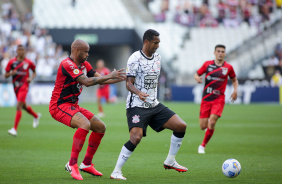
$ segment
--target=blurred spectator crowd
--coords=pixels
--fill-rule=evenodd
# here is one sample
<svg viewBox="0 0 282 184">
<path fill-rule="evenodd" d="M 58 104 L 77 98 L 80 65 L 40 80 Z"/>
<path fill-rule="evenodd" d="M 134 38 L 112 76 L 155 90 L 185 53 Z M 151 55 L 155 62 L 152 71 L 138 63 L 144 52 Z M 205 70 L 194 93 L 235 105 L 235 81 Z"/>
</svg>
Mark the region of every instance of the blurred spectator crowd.
<svg viewBox="0 0 282 184">
<path fill-rule="evenodd" d="M 199 27 L 217 27 L 220 23 L 227 27 L 235 27 L 240 25 L 240 23 L 245 22 L 250 25 L 258 26 L 260 24 L 270 19 L 270 14 L 277 9 L 282 9 L 281 0 L 277 0 L 274 3 L 273 0 L 161 0 L 161 4 L 160 11 L 154 15 L 156 22 L 165 22 L 167 19 L 167 12 L 173 12 L 173 17 L 174 21 L 182 25 L 192 27 L 194 26 Z M 170 3 L 177 5 L 172 9 Z M 150 0 L 149 3 L 152 3 L 159 0 Z"/>
<path fill-rule="evenodd" d="M 47 79 L 51 76 L 54 76 L 60 61 L 64 58 L 68 56 L 68 53 L 64 52 L 62 46 L 54 43 L 52 37 L 48 35 L 48 31 L 37 26 L 35 21 L 31 12 L 23 14 L 19 14 L 14 5 L 14 4 L 7 0 L 1 4 L 0 31 L 0 69 L 1 79 L 3 79 L 3 75 L 5 71 L 5 67 L 10 59 L 16 56 L 16 47 L 20 44 L 25 46 L 26 50 L 26 57 L 33 61 L 37 67 L 37 75 L 39 79 Z"/>
<path fill-rule="evenodd" d="M 263 66 L 266 77 L 266 78 L 270 79 L 271 85 L 272 86 L 278 86 L 282 85 L 282 76 L 281 78 L 282 70 L 282 41 L 281 43 L 277 43 L 274 50 L 274 55 L 273 55 L 269 58 L 263 61 Z"/>
</svg>

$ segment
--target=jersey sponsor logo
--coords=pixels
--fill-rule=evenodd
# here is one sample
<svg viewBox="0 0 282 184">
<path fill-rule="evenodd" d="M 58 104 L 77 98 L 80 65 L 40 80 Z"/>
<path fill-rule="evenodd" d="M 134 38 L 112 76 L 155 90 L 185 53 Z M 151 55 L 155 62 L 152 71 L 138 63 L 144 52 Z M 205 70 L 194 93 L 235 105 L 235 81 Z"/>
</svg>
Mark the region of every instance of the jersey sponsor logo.
<svg viewBox="0 0 282 184">
<path fill-rule="evenodd" d="M 209 67 L 216 68 L 216 66 L 214 65 L 209 65 Z"/>
<path fill-rule="evenodd" d="M 211 71 L 213 71 L 213 68 L 208 68 L 209 73 Z"/>
<path fill-rule="evenodd" d="M 136 123 L 140 122 L 140 118 L 139 117 L 141 116 L 137 115 L 134 115 L 132 118 L 132 122 L 135 123 Z"/>
<path fill-rule="evenodd" d="M 144 88 L 148 90 L 148 89 L 152 89 L 156 88 L 157 85 L 155 81 L 156 81 L 157 77 L 157 75 L 146 75 L 148 76 L 144 76 Z"/>
<path fill-rule="evenodd" d="M 212 77 L 209 75 L 208 77 L 207 75 L 207 80 L 211 80 L 224 81 L 224 79 L 222 78 L 216 77 Z"/>
<path fill-rule="evenodd" d="M 75 74 L 79 74 L 79 70 L 78 69 L 74 69 L 73 72 Z"/>
<path fill-rule="evenodd" d="M 23 69 L 26 70 L 28 67 L 28 63 L 24 63 L 23 65 Z"/>
<path fill-rule="evenodd" d="M 227 74 L 228 70 L 228 68 L 221 67 L 222 69 L 222 74 L 225 75 Z"/>
<path fill-rule="evenodd" d="M 160 62 L 156 62 L 158 70 L 159 68 L 160 70 L 160 65 L 161 67 Z"/>
</svg>

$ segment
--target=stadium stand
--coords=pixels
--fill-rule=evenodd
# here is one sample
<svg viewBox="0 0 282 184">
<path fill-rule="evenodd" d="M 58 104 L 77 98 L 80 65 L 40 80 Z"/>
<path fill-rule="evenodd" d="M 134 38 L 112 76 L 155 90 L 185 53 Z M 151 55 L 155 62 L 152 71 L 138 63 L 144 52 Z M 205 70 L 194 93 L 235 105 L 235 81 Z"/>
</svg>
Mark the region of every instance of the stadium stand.
<svg viewBox="0 0 282 184">
<path fill-rule="evenodd" d="M 15 52 L 17 44 L 22 44 L 27 48 L 27 52 L 26 56 L 36 63 L 37 67 L 37 80 L 50 80 L 55 79 L 55 73 L 60 60 L 63 58 L 68 56 L 68 53 L 64 52 L 61 45 L 54 43 L 51 36 L 49 35 L 47 30 L 39 27 L 37 23 L 34 19 L 32 13 L 30 12 L 24 14 L 20 14 L 15 7 L 14 3 L 10 1 L 6 1 L 1 4 L 2 16 L 0 19 L 1 26 L 0 33 L 0 48 L 1 74 L 4 74 L 5 67 L 10 59 L 15 56 Z M 1 75 L 1 80 L 4 80 L 3 75 Z"/>
<path fill-rule="evenodd" d="M 131 17 L 125 8 L 120 0 L 89 0 L 77 1 L 73 5 L 70 0 L 34 0 L 33 7 L 33 11 L 39 26 L 50 29 L 59 28 L 76 28 L 85 29 L 92 28 L 107 29 L 115 28 L 126 29 L 130 29 L 134 27 L 134 23 Z"/>
<path fill-rule="evenodd" d="M 259 63 L 261 62 L 262 58 L 269 57 L 274 51 L 274 44 L 276 44 L 277 38 L 281 38 L 281 35 L 275 31 L 273 36 L 269 35 L 259 40 L 264 44 L 251 44 L 248 42 L 254 40 L 267 30 L 271 30 L 274 25 L 282 19 L 281 10 L 276 7 L 274 1 L 242 1 L 230 0 L 220 1 L 216 0 L 202 1 L 177 0 L 173 1 L 163 0 L 153 0 L 149 2 L 149 8 L 155 17 L 155 21 L 164 24 L 179 24 L 186 29 L 186 36 L 179 34 L 179 36 L 182 40 L 182 47 L 175 46 L 177 53 L 173 63 L 173 67 L 178 75 L 176 82 L 178 84 L 190 84 L 194 82 L 192 76 L 205 60 L 214 59 L 213 50 L 215 45 L 221 43 L 227 45 L 227 60 L 231 62 L 238 74 L 239 78 L 264 78 L 263 70 Z M 172 47 L 169 45 L 162 45 L 162 47 Z M 237 50 L 241 51 L 233 54 Z M 189 36 L 187 38 L 187 31 Z M 173 34 L 174 32 L 169 33 Z"/>
<path fill-rule="evenodd" d="M 87 0 L 81 1 L 59 0 L 33 0 L 32 11 L 21 16 L 13 7 L 13 3 L 2 3 L 1 33 L 0 45 L 1 49 L 1 73 L 9 59 L 14 56 L 15 45 L 20 43 L 29 47 L 27 56 L 37 63 L 39 79 L 54 77 L 57 66 L 62 57 L 66 57 L 68 53 L 63 51 L 62 45 L 55 44 L 47 29 L 100 29 L 104 30 L 115 29 L 131 29 L 136 31 L 141 39 L 145 29 L 152 28 L 158 30 L 161 34 L 161 45 L 158 51 L 162 56 L 164 69 L 168 71 L 168 75 L 178 84 L 191 84 L 193 80 L 192 76 L 196 70 L 205 60 L 213 58 L 213 48 L 215 44 L 222 43 L 227 46 L 227 60 L 232 63 L 240 78 L 261 78 L 266 77 L 264 68 L 266 61 L 274 52 L 275 45 L 282 42 L 276 38 L 281 38 L 279 20 L 281 23 L 281 9 L 276 8 L 274 2 L 268 0 L 264 1 L 245 1 L 227 0 L 223 1 L 213 0 L 206 1 L 196 0 L 192 1 L 186 0 L 142 0 L 138 1 L 124 0 Z M 232 16 L 236 17 L 238 24 L 227 23 Z M 232 14 L 235 9 L 236 16 Z M 47 62 L 47 66 L 42 65 Z M 260 42 L 264 44 L 256 44 Z"/>
</svg>

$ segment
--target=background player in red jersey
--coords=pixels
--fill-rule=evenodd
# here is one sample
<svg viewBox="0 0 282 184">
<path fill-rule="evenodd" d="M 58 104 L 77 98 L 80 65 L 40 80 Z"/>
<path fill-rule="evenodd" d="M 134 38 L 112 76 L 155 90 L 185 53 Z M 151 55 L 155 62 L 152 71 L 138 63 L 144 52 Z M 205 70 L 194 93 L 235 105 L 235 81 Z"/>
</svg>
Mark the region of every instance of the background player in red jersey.
<svg viewBox="0 0 282 184">
<path fill-rule="evenodd" d="M 9 61 L 6 67 L 5 79 L 11 76 L 12 76 L 12 80 L 14 88 L 15 93 L 17 98 L 17 109 L 15 118 L 14 127 L 9 130 L 8 129 L 8 133 L 14 136 L 18 135 L 17 134 L 17 128 L 21 118 L 22 114 L 22 108 L 34 117 L 33 126 L 35 128 L 38 126 L 41 115 L 40 113 L 35 113 L 31 107 L 26 104 L 26 97 L 28 92 L 29 84 L 35 77 L 36 75 L 35 66 L 32 61 L 31 61 L 25 57 L 25 50 L 23 46 L 24 45 L 18 45 L 16 50 L 17 56 Z M 29 73 L 30 68 L 34 72 L 30 78 Z"/>
<path fill-rule="evenodd" d="M 77 160 L 84 143 L 89 130 L 93 132 L 90 134 L 88 146 L 85 157 L 79 168 L 80 170 L 96 176 L 102 176 L 102 174 L 95 169 L 92 160 L 94 155 L 97 150 L 102 138 L 104 135 L 106 127 L 104 123 L 92 113 L 78 105 L 78 97 L 81 93 L 84 86 L 88 87 L 93 85 L 102 84 L 111 84 L 125 80 L 125 73 L 122 73 L 123 69 L 117 71 L 115 70 L 108 75 L 102 76 L 97 72 L 95 72 L 89 62 L 86 61 L 88 57 L 89 45 L 84 40 L 76 39 L 71 46 L 71 55 L 62 61 L 59 66 L 56 80 L 49 107 L 49 111 L 54 119 L 70 127 L 77 129 L 73 137 L 73 141 L 71 155 L 69 162 L 65 165 L 65 169 L 69 172 L 74 179 L 83 180 L 78 169 Z"/>
<path fill-rule="evenodd" d="M 198 148 L 198 153 L 205 153 L 205 147 L 208 142 L 212 136 L 214 131 L 215 126 L 218 119 L 221 115 L 224 108 L 225 102 L 225 93 L 224 95 L 228 79 L 228 75 L 231 80 L 234 88 L 234 90 L 231 96 L 231 102 L 234 102 L 237 98 L 238 83 L 233 67 L 224 60 L 225 54 L 225 45 L 216 45 L 214 55 L 215 53 L 215 60 L 206 61 L 200 69 L 195 73 L 194 77 L 197 83 L 202 83 L 202 79 L 201 75 L 206 74 L 205 79 L 205 85 L 203 93 L 203 96 L 200 109 L 200 118 L 199 123 L 202 130 L 207 129 L 202 143 Z"/>
<path fill-rule="evenodd" d="M 97 94 L 97 98 L 99 113 L 96 115 L 99 117 L 104 117 L 104 114 L 101 102 L 103 96 L 106 100 L 108 104 L 109 103 L 110 87 L 110 85 L 108 84 L 100 85 L 99 84 L 97 91 L 96 96 Z M 97 61 L 96 66 L 96 70 L 100 75 L 104 76 L 109 74 L 110 72 L 110 70 L 109 69 L 105 67 L 105 64 L 103 60 L 101 59 Z"/>
</svg>

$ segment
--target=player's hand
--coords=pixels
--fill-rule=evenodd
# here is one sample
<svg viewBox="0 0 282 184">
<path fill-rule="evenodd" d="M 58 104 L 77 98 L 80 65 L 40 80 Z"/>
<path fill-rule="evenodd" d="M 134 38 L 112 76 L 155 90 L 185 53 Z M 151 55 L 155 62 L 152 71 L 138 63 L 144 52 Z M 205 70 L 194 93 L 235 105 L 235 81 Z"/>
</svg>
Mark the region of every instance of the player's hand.
<svg viewBox="0 0 282 184">
<path fill-rule="evenodd" d="M 27 82 L 29 83 L 33 80 L 31 78 L 27 78 Z"/>
<path fill-rule="evenodd" d="M 202 83 L 202 77 L 200 76 L 196 76 L 194 77 L 197 83 Z"/>
<path fill-rule="evenodd" d="M 17 72 L 17 70 L 12 70 L 11 75 L 14 76 Z"/>
<path fill-rule="evenodd" d="M 237 92 L 234 91 L 231 96 L 230 98 L 232 103 L 235 101 L 236 101 L 237 97 Z"/>
<path fill-rule="evenodd" d="M 138 96 L 142 101 L 147 102 L 146 99 L 149 95 L 143 92 L 140 92 L 138 95 Z"/>
<path fill-rule="evenodd" d="M 126 70 L 124 69 L 116 70 L 115 68 L 113 72 L 111 72 L 111 78 L 113 79 L 117 79 L 122 80 L 122 81 L 126 79 L 126 78 L 125 74 L 127 73 L 123 72 L 122 71 Z"/>
</svg>

